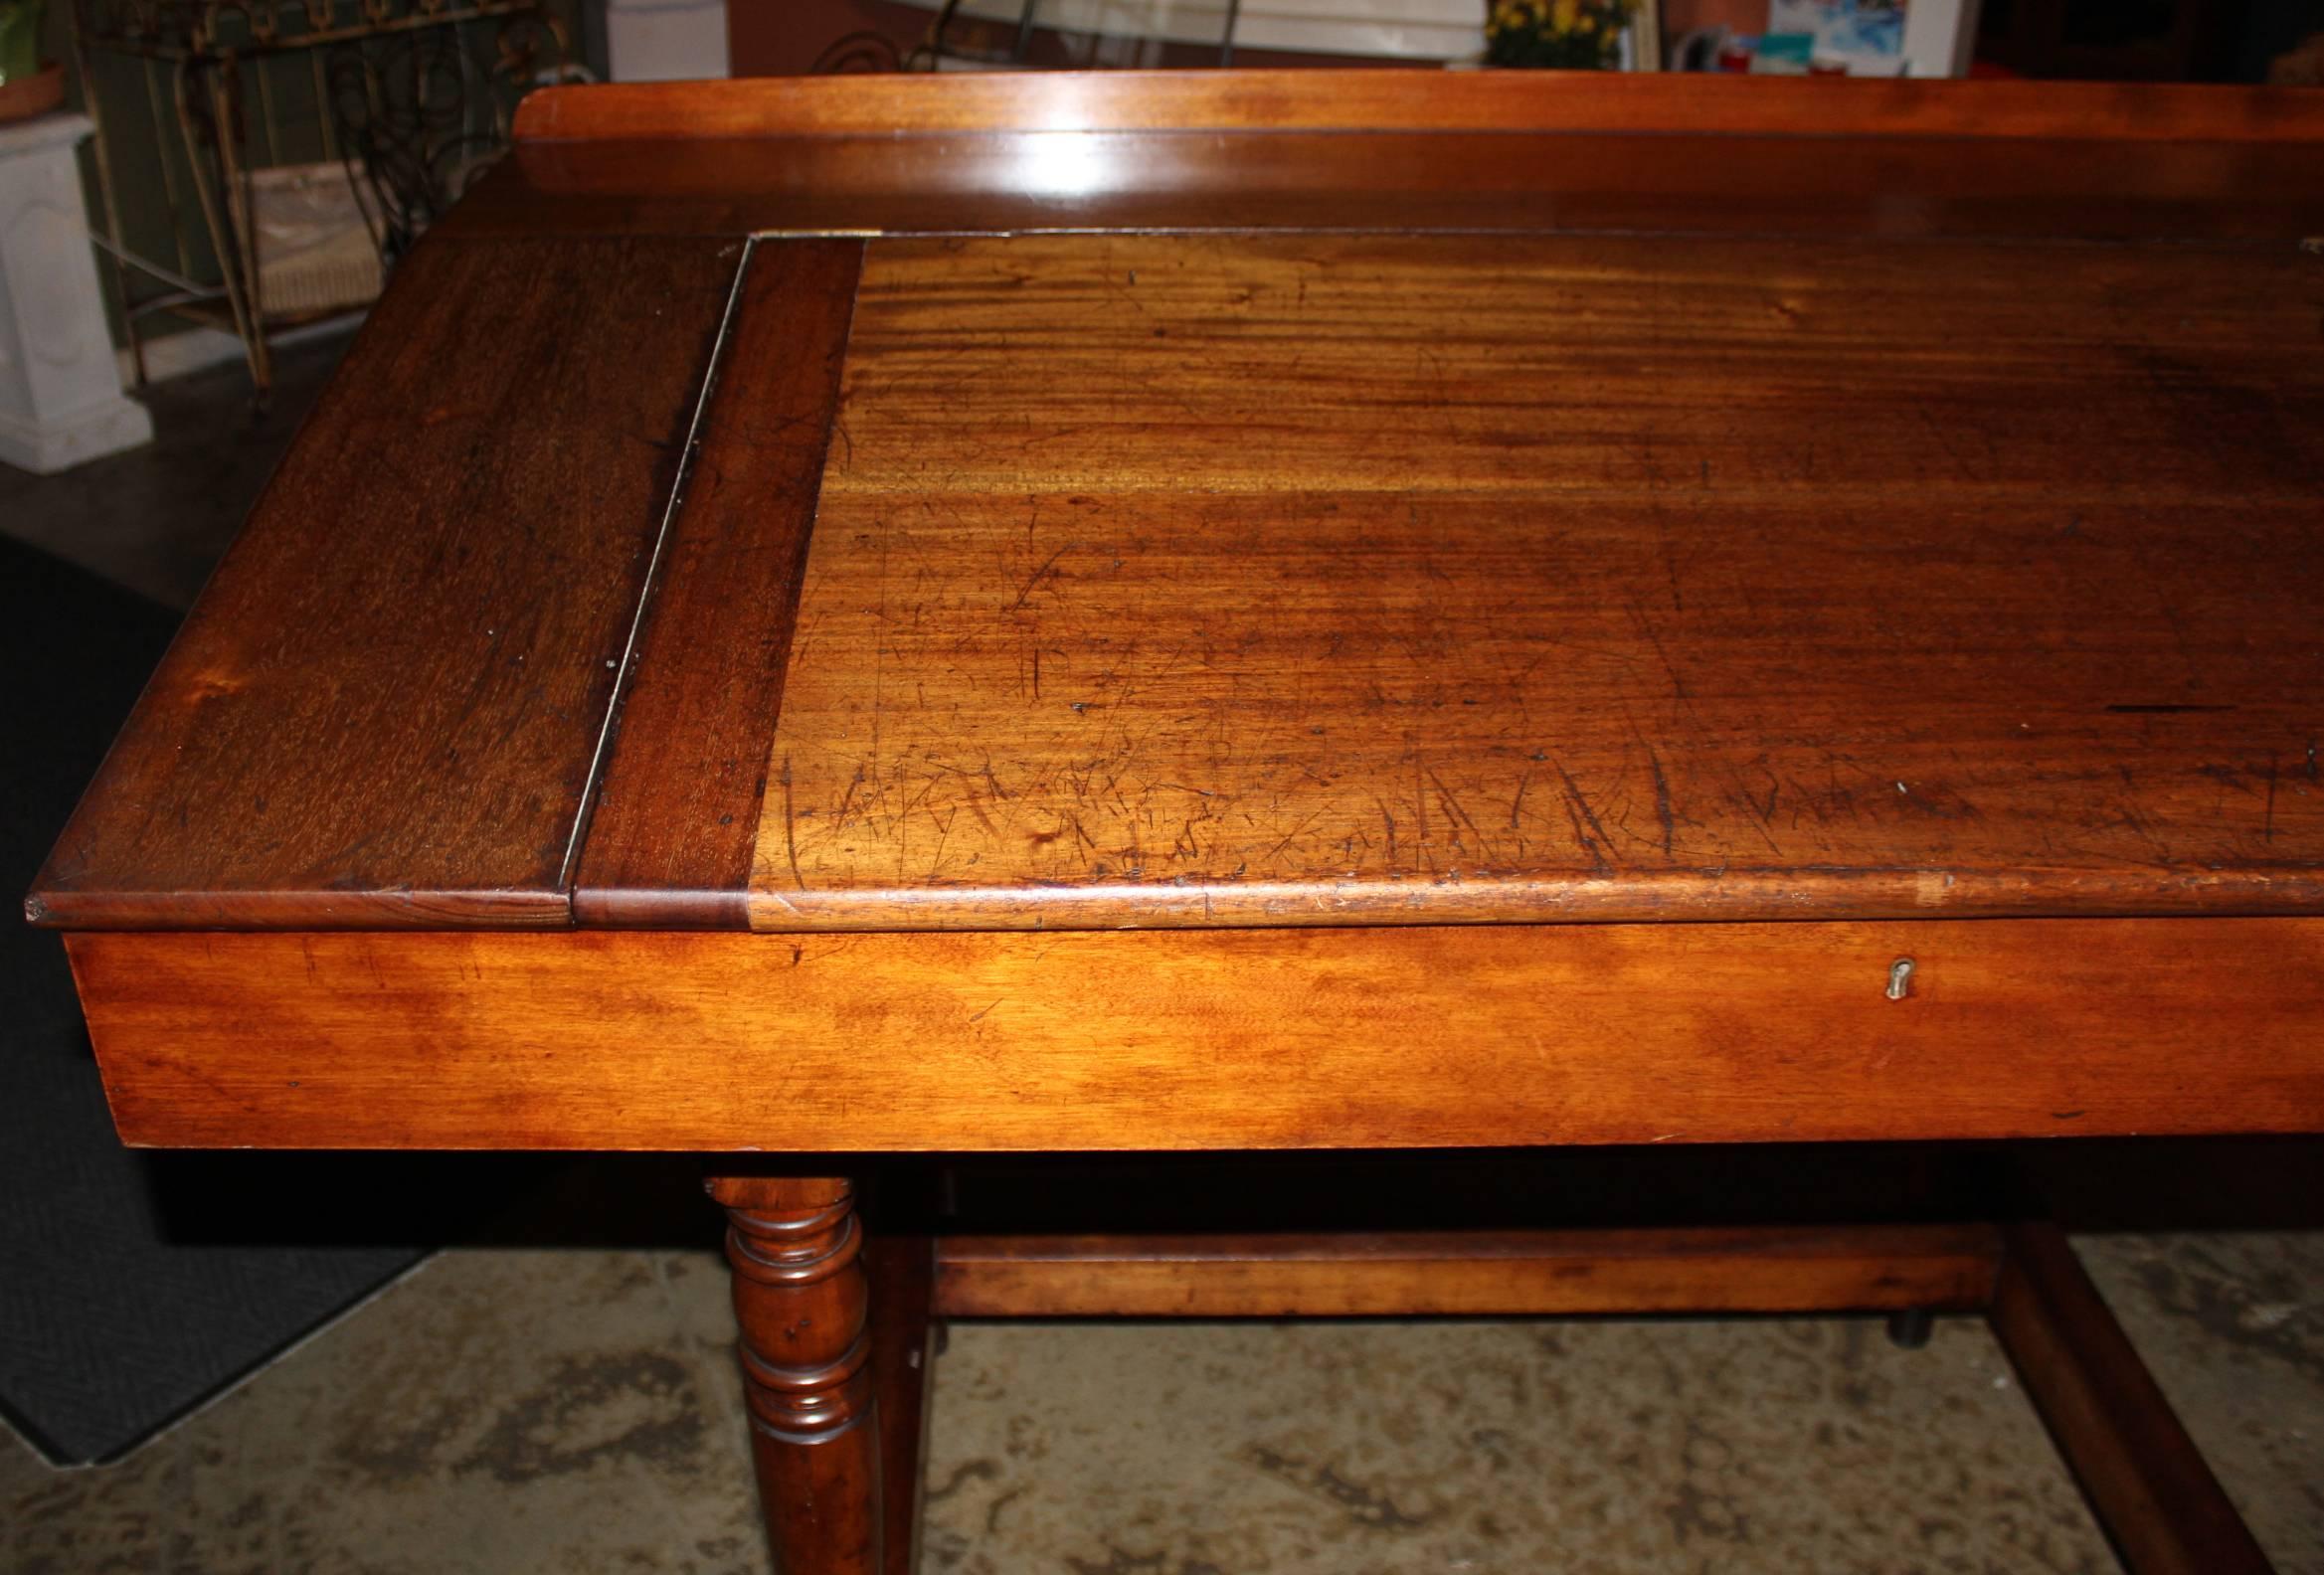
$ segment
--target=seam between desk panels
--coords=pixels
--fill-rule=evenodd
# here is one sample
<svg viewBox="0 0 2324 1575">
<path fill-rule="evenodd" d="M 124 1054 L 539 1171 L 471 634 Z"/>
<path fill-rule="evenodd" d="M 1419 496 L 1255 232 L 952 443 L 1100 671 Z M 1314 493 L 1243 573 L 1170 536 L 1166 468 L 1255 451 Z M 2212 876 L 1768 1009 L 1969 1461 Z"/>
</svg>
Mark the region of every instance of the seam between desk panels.
<svg viewBox="0 0 2324 1575">
<path fill-rule="evenodd" d="M 758 833 L 764 822 L 766 791 L 775 779 L 774 746 L 781 722 L 783 697 L 788 685 L 792 652 L 797 640 L 798 614 L 804 597 L 805 577 L 828 475 L 830 446 L 838 431 L 844 400 L 844 378 L 850 360 L 864 274 L 870 263 L 872 240 L 857 237 L 856 268 L 849 290 L 845 317 L 837 336 L 838 345 L 834 391 L 818 438 L 819 459 L 815 467 L 813 498 L 808 508 L 804 530 L 801 531 L 790 587 L 792 603 L 782 668 L 775 694 L 775 703 L 763 741 L 758 792 L 748 821 L 754 830 L 740 893 L 744 930 L 752 928 L 749 917 L 758 863 Z"/>
<path fill-rule="evenodd" d="M 568 924 L 572 922 L 574 881 L 604 774 L 635 667 L 638 642 L 647 612 L 660 583 L 664 556 L 697 458 L 705 417 L 716 390 L 757 241 L 746 237 L 729 287 L 729 293 L 711 347 L 676 471 L 673 476 L 619 660 L 620 665 L 587 772 L 559 871 L 558 886 L 564 896 Z"/>
<path fill-rule="evenodd" d="M 564 882 L 571 923 L 580 928 L 745 928 L 757 828 L 768 785 L 766 765 L 831 438 L 838 418 L 837 383 L 852 333 L 864 248 L 858 244 L 820 242 L 751 251 L 741 279 L 657 562 L 603 759 L 591 783 L 589 813 Z M 771 622 L 754 626 L 759 655 L 748 722 L 730 706 L 685 704 L 683 684 L 670 688 L 669 656 L 690 638 L 685 625 L 709 615 L 697 603 L 719 572 L 703 565 L 704 535 L 756 537 L 760 527 L 717 517 L 735 506 L 722 483 L 737 478 L 719 454 L 724 441 L 751 442 L 752 422 L 737 417 L 735 401 L 749 406 L 777 396 L 765 389 L 726 388 L 733 379 L 806 377 L 810 362 L 832 381 L 816 399 L 817 419 L 791 427 L 800 472 L 784 491 L 789 543 L 778 575 L 762 588 L 784 599 Z M 646 757 L 631 759 L 635 739 L 651 739 L 648 756 L 685 760 L 684 750 L 704 744 L 704 769 L 727 778 L 717 829 L 692 817 L 709 811 L 681 790 L 664 809 L 680 817 L 655 833 L 640 806 L 671 787 L 666 775 L 641 770 Z M 802 287 L 816 291 L 811 323 L 795 309 Z M 747 757 L 752 779 L 732 782 L 734 766 Z M 726 571 L 763 577 L 765 570 L 734 562 Z M 711 916 L 724 902 L 734 910 L 724 923 Z M 707 467 L 708 482 L 693 479 L 696 465 Z M 648 662 L 659 651 L 659 678 Z"/>
</svg>

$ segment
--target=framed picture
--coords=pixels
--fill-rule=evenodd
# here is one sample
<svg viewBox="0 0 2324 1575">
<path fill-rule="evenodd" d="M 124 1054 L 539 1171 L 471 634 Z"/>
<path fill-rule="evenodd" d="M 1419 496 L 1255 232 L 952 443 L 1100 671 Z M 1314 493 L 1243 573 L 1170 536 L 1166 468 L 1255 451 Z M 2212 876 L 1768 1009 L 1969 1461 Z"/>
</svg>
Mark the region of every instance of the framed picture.
<svg viewBox="0 0 2324 1575">
<path fill-rule="evenodd" d="M 1769 0 L 1764 48 L 1780 39 L 1804 50 L 1815 70 L 1840 70 L 1855 76 L 1950 77 L 1966 74 L 1976 31 L 1978 0 Z"/>
<path fill-rule="evenodd" d="M 1208 51 L 1262 50 L 1362 58 L 1442 60 L 1479 51 L 1487 0 L 902 0 L 903 4 L 938 15 L 965 37 L 979 23 L 1018 60 L 1035 30 L 1072 40 L 1068 52 L 1073 65 L 1154 66 L 1162 64 L 1162 45 L 1192 46 Z"/>
</svg>

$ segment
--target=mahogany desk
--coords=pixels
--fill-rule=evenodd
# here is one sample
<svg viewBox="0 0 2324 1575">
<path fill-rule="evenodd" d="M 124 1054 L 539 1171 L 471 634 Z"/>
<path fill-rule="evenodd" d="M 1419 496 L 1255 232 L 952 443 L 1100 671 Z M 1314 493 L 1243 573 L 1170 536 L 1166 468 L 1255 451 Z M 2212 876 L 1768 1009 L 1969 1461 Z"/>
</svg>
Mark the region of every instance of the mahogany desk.
<svg viewBox="0 0 2324 1575">
<path fill-rule="evenodd" d="M 942 1314 L 1986 1308 L 2125 1558 L 2139 1571 L 2257 1569 L 2260 1556 L 2056 1235 L 2043 1229 L 871 1243 L 822 1153 L 1360 1148 L 2324 1131 L 2324 95 L 2281 91 L 1392 74 L 826 81 L 549 91 L 525 102 L 515 156 L 406 262 L 167 657 L 28 903 L 64 931 L 123 1138 L 163 1145 L 665 1149 L 793 1157 L 719 1162 L 763 1488 L 792 1570 L 906 1568 L 928 1318 Z"/>
</svg>

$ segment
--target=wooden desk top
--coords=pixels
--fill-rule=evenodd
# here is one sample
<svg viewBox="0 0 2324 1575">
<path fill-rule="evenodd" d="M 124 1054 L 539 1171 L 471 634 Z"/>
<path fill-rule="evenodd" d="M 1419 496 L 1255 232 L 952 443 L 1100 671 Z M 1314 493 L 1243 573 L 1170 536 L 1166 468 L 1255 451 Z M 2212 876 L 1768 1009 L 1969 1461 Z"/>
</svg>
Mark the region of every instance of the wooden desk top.
<svg viewBox="0 0 2324 1575">
<path fill-rule="evenodd" d="M 2169 245 L 1993 235 L 1441 233 L 1411 226 L 1337 155 L 1336 230 L 819 237 L 489 234 L 502 210 L 537 216 L 539 191 L 484 197 L 401 271 L 71 826 L 32 901 L 50 923 L 96 927 L 664 926 L 796 930 L 2091 913 L 2307 913 L 2324 909 L 2319 514 L 2324 458 L 2324 264 L 2299 232 Z M 1739 168 L 1772 143 L 1812 141 L 1837 171 L 1906 144 L 1956 157 L 2080 133 L 2083 148 L 2296 150 L 2324 169 L 2324 112 L 2300 94 L 1795 85 L 1526 81 L 1512 73 L 1465 85 L 1363 75 L 1337 100 L 1286 78 L 1055 79 L 994 86 L 768 84 L 537 96 L 518 161 L 644 144 L 693 177 L 680 128 L 807 157 L 889 115 L 915 135 L 1045 135 L 1017 184 L 1152 194 L 1113 142 L 1267 116 L 1229 138 L 1725 136 Z M 2220 214 L 2311 199 L 2324 232 L 2324 183 L 2233 181 L 2223 162 L 2208 197 Z M 1817 137 L 1773 135 L 1808 103 Z"/>
<path fill-rule="evenodd" d="M 76 937 L 74 954 L 125 1131 L 145 1140 L 843 1146 L 1506 1141 L 2303 1128 L 2324 1123 L 2315 977 L 2324 965 L 2324 95 L 2283 91 L 1328 73 L 1324 76 L 780 83 L 547 92 L 526 101 L 517 155 L 406 262 L 167 658 L 28 901 L 35 921 L 77 931 L 281 931 L 282 937 Z M 545 1022 L 683 1034 L 799 1093 L 808 1064 L 845 1122 L 763 1133 L 767 1112 L 621 1068 L 536 1065 Z M 1951 1094 L 1801 1060 L 1748 1015 L 1816 1011 L 1824 1033 L 1899 1032 L 1930 1051 L 2016 1021 L 2061 1057 L 2035 1068 L 2008 1034 Z M 1491 1010 L 1525 1015 L 1548 994 L 1563 1032 L 1614 1057 L 1492 1114 L 1457 1093 L 1498 1084 Z M 2239 1049 L 2191 1104 L 2180 1068 L 2205 1048 L 2231 972 Z M 473 931 L 787 931 L 791 938 L 572 937 L 552 953 Z M 1895 956 L 1943 957 L 1903 1026 L 1877 988 Z M 1254 1026 L 1257 989 L 1330 1026 L 1331 1044 Z M 1377 1111 L 1357 1094 L 1425 1043 L 1437 1058 Z M 1254 1094 L 1260 1071 L 1343 1052 L 1329 1079 Z M 2122 1061 L 2116 1000 L 2134 997 L 2154 1054 Z M 1103 992 L 1114 1062 L 1078 1059 Z M 426 1107 L 393 1097 L 422 1067 L 453 1091 Z M 1213 1061 L 1260 1033 L 1291 1061 Z M 1001 1061 L 1015 1068 L 980 1107 L 962 1087 Z M 1146 941 L 1015 932 L 1167 928 Z M 301 1056 L 247 1043 L 295 1021 Z"/>
</svg>

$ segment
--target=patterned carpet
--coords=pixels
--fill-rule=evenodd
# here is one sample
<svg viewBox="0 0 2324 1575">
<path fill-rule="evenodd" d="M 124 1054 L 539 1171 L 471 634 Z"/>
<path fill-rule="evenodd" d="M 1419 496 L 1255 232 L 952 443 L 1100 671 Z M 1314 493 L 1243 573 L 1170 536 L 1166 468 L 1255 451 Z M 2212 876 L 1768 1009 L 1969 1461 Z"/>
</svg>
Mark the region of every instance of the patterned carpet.
<svg viewBox="0 0 2324 1575">
<path fill-rule="evenodd" d="M 1928 1348 L 1902 1352 L 1862 1319 L 1332 1325 L 957 1325 L 938 1367 L 923 1575 L 1369 1575 L 1434 1570 L 2067 1572 L 2112 1570 L 2113 1562 L 1994 1345 L 1975 1320 L 1943 1320 Z M 757 1575 L 768 1567 L 755 1520 L 721 1266 L 707 1250 L 447 1252 L 225 1400 L 115 1468 L 53 1474 L 23 1451 L 0 1457 L 0 1567 L 25 1575 L 126 1570 Z M 2324 1233 L 2084 1238 L 2083 1255 L 2284 1575 L 2324 1575 Z"/>
</svg>

